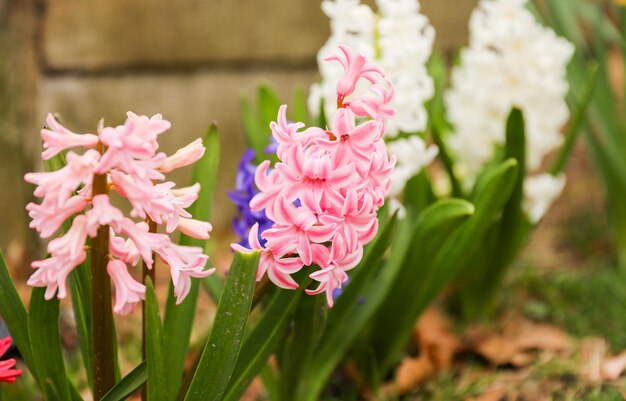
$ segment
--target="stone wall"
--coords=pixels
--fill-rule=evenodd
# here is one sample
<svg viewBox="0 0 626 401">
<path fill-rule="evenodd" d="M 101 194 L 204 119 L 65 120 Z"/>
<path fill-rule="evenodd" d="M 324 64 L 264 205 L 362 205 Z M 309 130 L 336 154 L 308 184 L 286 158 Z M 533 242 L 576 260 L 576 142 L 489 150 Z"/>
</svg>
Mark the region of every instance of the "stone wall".
<svg viewBox="0 0 626 401">
<path fill-rule="evenodd" d="M 163 149 L 169 153 L 202 134 L 210 122 L 216 121 L 221 131 L 223 153 L 213 222 L 220 232 L 228 227 L 233 210 L 226 200 L 225 191 L 232 186 L 237 161 L 244 146 L 239 114 L 240 96 L 251 96 L 257 83 L 266 82 L 273 86 L 284 99 L 288 100 L 295 84 L 307 88 L 316 78 L 315 54 L 329 34 L 328 21 L 321 11 L 318 0 L 213 0 L 209 1 L 195 0 L 90 0 L 0 0 L 0 9 L 20 30 L 0 33 L 3 38 L 21 38 L 22 50 L 13 49 L 12 56 L 26 73 L 19 89 L 5 90 L 3 101 L 8 93 L 30 101 L 30 111 L 12 112 L 12 117 L 0 116 L 14 128 L 0 132 L 0 183 L 5 188 L 19 187 L 22 173 L 32 168 L 38 151 L 37 130 L 48 111 L 60 112 L 67 127 L 77 131 L 92 131 L 102 116 L 108 125 L 122 122 L 127 110 L 148 114 L 161 113 L 173 123 L 173 129 L 163 137 Z M 423 10 L 437 27 L 439 48 L 449 51 L 465 41 L 467 18 L 476 0 L 423 0 Z M 4 211 L 0 216 L 0 247 L 5 248 L 16 232 L 25 242 L 24 219 L 7 211 L 25 204 L 31 187 L 26 190 L 3 191 L 0 195 Z M 178 177 L 185 180 L 190 173 L 182 172 Z"/>
</svg>

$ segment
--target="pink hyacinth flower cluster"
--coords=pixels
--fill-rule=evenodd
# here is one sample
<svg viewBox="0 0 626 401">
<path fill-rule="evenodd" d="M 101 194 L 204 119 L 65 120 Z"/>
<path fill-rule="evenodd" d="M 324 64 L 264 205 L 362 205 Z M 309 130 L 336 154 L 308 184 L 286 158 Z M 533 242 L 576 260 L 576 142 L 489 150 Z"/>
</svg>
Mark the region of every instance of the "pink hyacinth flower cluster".
<svg viewBox="0 0 626 401">
<path fill-rule="evenodd" d="M 275 224 L 260 235 L 267 243 L 262 247 L 257 236 L 258 225 L 253 226 L 249 234 L 249 242 L 253 250 L 261 250 L 261 258 L 257 276 L 258 281 L 266 274 L 273 283 L 285 289 L 294 289 L 299 286 L 292 276 L 306 266 L 315 265 L 320 268 L 309 276 L 320 284 L 315 289 L 305 291 L 310 295 L 325 292 L 329 306 L 333 304 L 333 291 L 343 285 L 348 278 L 347 271 L 354 268 L 362 258 L 364 245 L 373 239 L 378 229 L 377 211 L 383 204 L 391 184 L 390 178 L 396 158 L 389 159 L 382 137 L 387 119 L 394 116 L 396 112 L 389 106 L 395 91 L 381 68 L 372 64 L 363 56 L 354 52 L 345 46 L 340 46 L 342 56 L 332 56 L 327 61 L 339 61 L 346 73 L 337 86 L 338 109 L 329 128 L 312 127 L 304 129 L 304 123 L 287 121 L 285 104 L 279 109 L 277 121 L 270 124 L 273 136 L 278 144 L 277 155 L 280 160 L 271 170 L 269 161 L 262 162 L 256 171 L 255 182 L 260 191 L 249 203 L 253 211 L 263 210 Z M 354 94 L 360 79 L 371 84 L 369 91 L 360 96 Z M 242 252 L 250 251 L 234 243 L 233 248 Z"/>
<path fill-rule="evenodd" d="M 15 382 L 18 377 L 22 374 L 21 370 L 15 368 L 16 360 L 12 358 L 8 359 L 0 360 L 0 381 L 3 382 L 11 383 Z M 4 356 L 11 346 L 12 341 L 11 337 L 8 336 L 0 339 L 0 357 Z"/>
<path fill-rule="evenodd" d="M 203 156 L 205 149 L 200 138 L 170 156 L 158 151 L 157 137 L 172 126 L 158 114 L 150 118 L 128 112 L 126 123 L 115 127 L 99 127 L 97 134 L 76 134 L 63 127 L 50 113 L 47 118 L 47 127 L 41 130 L 44 150 L 41 157 L 46 160 L 68 149 L 66 156 L 67 164 L 57 171 L 25 174 L 25 181 L 37 185 L 33 195 L 44 199 L 40 204 L 31 203 L 26 206 L 31 218 L 30 227 L 36 229 L 42 238 L 49 238 L 57 232 L 65 221 L 72 218 L 71 227 L 62 235 L 51 240 L 47 247 L 50 257 L 32 263 L 36 270 L 27 282 L 30 286 L 46 287 L 45 298 L 50 299 L 56 294 L 59 299 L 67 295 L 66 279 L 73 269 L 85 261 L 88 250 L 86 243 L 88 237 L 96 238 L 99 227 L 109 226 L 109 259 L 107 270 L 116 288 L 114 312 L 124 315 L 133 311 L 138 303 L 145 298 L 145 286 L 133 278 L 128 270 L 128 266 L 135 266 L 142 260 L 150 270 L 154 265 L 153 254 L 158 255 L 169 266 L 176 296 L 179 303 L 187 296 L 192 277 L 207 277 L 214 269 L 204 270 L 208 259 L 200 247 L 181 246 L 173 243 L 168 234 L 177 230 L 193 238 L 208 239 L 212 228 L 210 223 L 196 220 L 186 210 L 198 197 L 200 185 L 177 189 L 174 182 L 166 181 L 164 173 L 192 164 Z M 115 193 L 128 200 L 131 206 L 130 216 L 125 216 L 121 210 L 112 205 L 109 193 Z M 91 194 L 95 176 L 106 179 L 106 193 Z M 166 226 L 163 234 L 149 229 L 149 222 Z M 77 147 L 88 148 L 82 154 L 75 151 Z"/>
</svg>

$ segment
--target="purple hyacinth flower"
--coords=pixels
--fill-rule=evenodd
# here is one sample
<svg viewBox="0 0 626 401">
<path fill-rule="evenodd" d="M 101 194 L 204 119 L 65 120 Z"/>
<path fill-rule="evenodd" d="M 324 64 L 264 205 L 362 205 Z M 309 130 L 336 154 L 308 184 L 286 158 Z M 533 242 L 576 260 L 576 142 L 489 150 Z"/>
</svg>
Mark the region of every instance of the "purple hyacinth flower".
<svg viewBox="0 0 626 401">
<path fill-rule="evenodd" d="M 245 247 L 249 247 L 248 238 L 248 234 L 249 230 L 255 223 L 259 223 L 259 240 L 262 246 L 266 242 L 260 237 L 261 233 L 272 226 L 273 222 L 267 218 L 264 211 L 254 212 L 250 209 L 249 202 L 258 191 L 255 186 L 254 181 L 254 174 L 256 170 L 256 166 L 253 162 L 256 152 L 252 149 L 248 149 L 243 155 L 239 163 L 234 190 L 228 192 L 228 196 L 238 208 L 239 215 L 233 219 L 232 225 L 233 229 L 240 239 L 239 244 Z"/>
</svg>

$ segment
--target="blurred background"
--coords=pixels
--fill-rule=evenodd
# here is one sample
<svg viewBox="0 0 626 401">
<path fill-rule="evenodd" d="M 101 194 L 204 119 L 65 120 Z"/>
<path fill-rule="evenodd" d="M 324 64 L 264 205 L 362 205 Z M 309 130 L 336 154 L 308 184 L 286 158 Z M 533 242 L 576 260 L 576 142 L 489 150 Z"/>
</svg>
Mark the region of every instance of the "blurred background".
<svg viewBox="0 0 626 401">
<path fill-rule="evenodd" d="M 98 0 L 86 2 L 74 0 L 0 0 L 0 206 L 0 244 L 11 266 L 26 266 L 37 251 L 34 231 L 29 230 L 25 205 L 30 201 L 33 188 L 22 182 L 23 173 L 39 169 L 40 129 L 48 112 L 59 113 L 65 125 L 74 132 L 93 132 L 101 117 L 108 126 L 123 123 L 127 110 L 149 115 L 160 113 L 174 125 L 161 139 L 163 150 L 169 154 L 203 134 L 211 122 L 216 122 L 220 130 L 223 150 L 213 222 L 216 237 L 229 234 L 234 208 L 226 199 L 226 191 L 233 186 L 237 163 L 245 146 L 240 114 L 241 96 L 253 97 L 258 83 L 268 83 L 277 90 L 284 102 L 290 101 L 293 88 L 299 86 L 306 90 L 317 78 L 316 53 L 329 36 L 329 21 L 320 8 L 320 1 L 306 0 L 279 1 L 275 0 L 182 0 L 174 2 L 163 0 Z M 429 17 L 437 30 L 437 49 L 451 54 L 466 42 L 468 17 L 477 0 L 422 0 L 423 13 Z M 190 173 L 187 169 L 173 178 L 187 182 Z M 31 274 L 27 267 L 23 275 Z"/>
</svg>

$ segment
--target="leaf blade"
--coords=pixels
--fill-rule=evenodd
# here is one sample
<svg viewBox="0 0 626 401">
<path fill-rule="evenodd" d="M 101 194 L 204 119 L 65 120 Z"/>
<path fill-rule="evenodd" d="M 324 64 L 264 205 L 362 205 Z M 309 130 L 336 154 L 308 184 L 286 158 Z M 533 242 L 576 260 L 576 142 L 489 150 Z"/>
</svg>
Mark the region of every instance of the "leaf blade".
<svg viewBox="0 0 626 401">
<path fill-rule="evenodd" d="M 219 304 L 212 331 L 206 343 L 199 363 L 185 397 L 184 401 L 197 401 L 220 400 L 229 382 L 236 364 L 241 347 L 251 305 L 256 279 L 256 273 L 259 261 L 260 253 L 242 254 L 236 251 Z"/>
<path fill-rule="evenodd" d="M 199 280 L 192 280 L 191 287 L 186 299 L 177 306 L 171 282 L 166 303 L 163 327 L 165 357 L 169 368 L 167 372 L 167 381 L 170 385 L 169 394 L 177 394 L 182 384 L 183 378 L 182 374 L 186 356 L 189 346 L 191 331 L 199 290 Z M 211 124 L 203 139 L 203 144 L 206 148 L 204 156 L 195 164 L 191 183 L 199 182 L 201 186 L 197 201 L 188 209 L 195 219 L 206 221 L 210 219 L 219 164 L 220 144 L 219 134 L 216 126 Z M 203 246 L 203 241 L 181 235 L 180 245 Z M 214 288 L 221 289 L 223 285 L 219 277 L 213 275 L 205 279 L 210 281 Z"/>
</svg>

